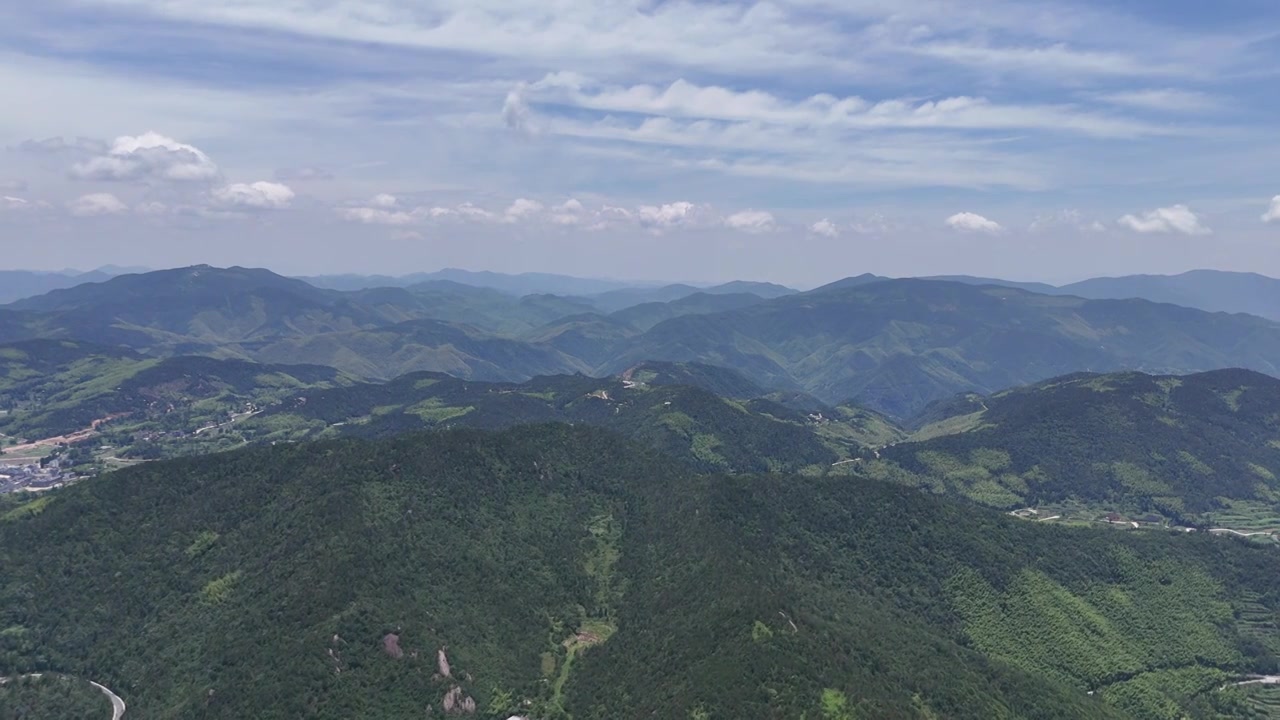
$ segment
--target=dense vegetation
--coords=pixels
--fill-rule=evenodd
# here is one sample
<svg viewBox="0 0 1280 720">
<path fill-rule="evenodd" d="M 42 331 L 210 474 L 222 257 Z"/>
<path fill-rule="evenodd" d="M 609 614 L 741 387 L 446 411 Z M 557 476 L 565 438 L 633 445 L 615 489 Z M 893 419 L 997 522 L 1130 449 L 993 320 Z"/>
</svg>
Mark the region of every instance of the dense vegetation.
<svg viewBox="0 0 1280 720">
<path fill-rule="evenodd" d="M 864 426 L 843 423 L 840 431 L 816 432 L 822 429 L 814 419 L 767 400 L 745 403 L 718 396 L 700 388 L 682 385 L 649 385 L 638 380 L 596 379 L 583 376 L 540 377 L 521 384 L 476 383 L 438 374 L 412 374 L 382 385 L 362 385 L 309 393 L 242 424 L 241 434 L 258 442 L 287 441 L 344 435 L 383 437 L 419 429 L 461 427 L 496 429 L 522 424 L 558 421 L 588 424 L 613 429 L 704 471 L 760 472 L 823 469 L 858 449 Z M 712 368 L 685 368 L 709 384 L 747 386 L 732 374 Z"/>
<path fill-rule="evenodd" d="M 597 430 L 543 425 L 487 435 L 471 431 L 282 446 L 141 466 L 56 492 L 36 512 L 7 512 L 0 526 L 0 673 L 52 670 L 99 679 L 125 697 L 136 718 L 417 718 L 472 697 L 480 718 L 792 718 L 1188 717 L 1245 716 L 1244 695 L 1217 689 L 1233 676 L 1276 668 L 1280 557 L 1268 549 L 1208 536 L 1126 535 L 1037 525 L 949 503 L 901 486 L 850 478 L 691 477 L 669 462 Z"/>
<path fill-rule="evenodd" d="M 0 720 L 104 720 L 111 716 L 111 706 L 103 694 L 86 682 L 72 678 L 50 675 L 38 677 L 21 677 L 9 678 L 0 683 Z"/>
<path fill-rule="evenodd" d="M 921 442 L 901 444 L 886 450 L 884 456 L 923 479 L 917 481 L 993 506 L 1010 508 L 1075 501 L 1134 515 L 1155 514 L 1194 525 L 1230 510 L 1250 505 L 1275 518 L 1280 509 L 1280 380 L 1248 371 L 1218 371 L 1183 377 L 1161 377 L 1132 373 L 1064 378 L 978 400 L 962 398 L 954 412 L 967 413 L 977 401 L 979 412 L 940 420 L 921 431 L 922 435 L 941 434 L 948 428 L 967 430 Z"/>
</svg>

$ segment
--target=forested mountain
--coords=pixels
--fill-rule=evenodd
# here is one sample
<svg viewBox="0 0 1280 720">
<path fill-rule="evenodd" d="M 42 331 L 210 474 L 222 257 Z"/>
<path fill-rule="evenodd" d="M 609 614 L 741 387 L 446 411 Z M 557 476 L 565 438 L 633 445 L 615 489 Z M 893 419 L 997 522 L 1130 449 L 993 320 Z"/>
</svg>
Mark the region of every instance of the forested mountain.
<svg viewBox="0 0 1280 720">
<path fill-rule="evenodd" d="M 1131 373 L 1071 376 L 982 398 L 963 398 L 952 406 L 953 417 L 934 416 L 934 424 L 920 431 L 932 440 L 899 444 L 884 451 L 884 457 L 914 474 L 913 482 L 993 506 L 1006 508 L 1073 503 L 1139 516 L 1154 514 L 1184 523 L 1219 522 L 1247 530 L 1280 526 L 1280 435 L 1280 379 L 1244 370 L 1225 370 L 1174 378 Z"/>
<path fill-rule="evenodd" d="M 688 315 L 702 315 L 735 310 L 763 303 L 765 299 L 760 296 L 748 293 L 714 294 L 700 292 L 667 302 L 654 302 L 637 305 L 615 312 L 610 317 L 643 331 L 647 330 L 663 321 Z"/>
<path fill-rule="evenodd" d="M 422 373 L 405 376 L 383 385 L 361 385 L 306 393 L 242 424 L 241 433 L 256 442 L 292 441 L 346 435 L 385 437 L 421 429 L 460 427 L 495 429 L 524 424 L 560 421 L 609 428 L 704 471 L 761 472 L 810 470 L 821 473 L 886 431 L 881 425 L 865 422 L 836 425 L 837 417 L 826 423 L 754 395 L 742 403 L 690 385 L 655 385 L 617 378 L 597 379 L 581 376 L 540 377 L 523 383 L 477 383 L 438 374 Z"/>
<path fill-rule="evenodd" d="M 643 360 L 694 360 L 734 368 L 765 387 L 802 389 L 829 403 L 846 400 L 906 419 L 933 401 L 966 390 L 990 392 L 1071 372 L 1133 369 L 1154 372 L 1188 372 L 1235 366 L 1280 373 L 1280 325 L 1251 316 L 1227 316 L 1138 300 L 1088 301 L 1076 298 L 1038 295 L 1014 289 L 918 280 L 841 284 L 728 312 L 671 319 L 624 343 L 617 356 L 598 369 L 613 373 Z"/>
<path fill-rule="evenodd" d="M 122 345 L 153 355 L 204 354 L 279 363 L 325 364 L 364 378 L 387 379 L 414 371 L 437 371 L 474 379 L 521 381 L 537 375 L 580 372 L 607 377 L 649 360 L 692 361 L 734 368 L 765 389 L 807 393 L 828 404 L 850 402 L 906 420 L 932 402 L 962 391 L 987 393 L 1072 372 L 1131 370 L 1178 373 L 1233 367 L 1280 373 L 1280 325 L 1247 315 L 1228 316 L 1140 300 L 1085 300 L 998 287 L 923 280 L 887 280 L 865 275 L 812 291 L 765 300 L 756 295 L 695 293 L 664 304 L 635 306 L 604 318 L 588 299 L 538 295 L 513 298 L 494 291 L 437 282 L 415 288 L 385 288 L 346 293 L 320 289 L 261 270 L 196 268 L 122 277 L 34 298 L 0 309 L 0 341 L 50 337 Z"/>
<path fill-rule="evenodd" d="M 1204 535 L 1130 534 L 1077 530 L 1019 521 L 872 480 L 766 477 L 700 478 L 598 430 L 545 425 L 498 434 L 438 433 L 379 442 L 349 441 L 281 446 L 132 468 L 0 512 L 0 674 L 50 670 L 97 679 L 123 695 L 137 718 L 421 718 L 470 709 L 483 720 L 578 718 L 1139 718 L 1248 716 L 1244 690 L 1222 689 L 1233 677 L 1276 667 L 1280 556 L 1271 549 Z"/>
</svg>

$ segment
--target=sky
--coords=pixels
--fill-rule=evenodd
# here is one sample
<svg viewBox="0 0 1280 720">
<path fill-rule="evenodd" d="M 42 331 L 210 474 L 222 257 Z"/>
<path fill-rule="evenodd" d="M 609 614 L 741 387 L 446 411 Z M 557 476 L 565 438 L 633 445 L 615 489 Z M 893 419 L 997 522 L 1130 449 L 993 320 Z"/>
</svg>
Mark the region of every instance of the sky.
<svg viewBox="0 0 1280 720">
<path fill-rule="evenodd" d="M 47 269 L 105 265 L 253 265 L 293 274 L 418 272 L 450 267 L 507 272 L 535 271 L 642 280 L 770 280 L 804 287 L 863 272 L 891 275 L 970 274 L 1062 283 L 1092 276 L 1212 268 L 1280 274 L 1280 4 L 1267 0 L 769 0 L 40 0 L 0 0 L 0 235 L 1 267 Z"/>
</svg>

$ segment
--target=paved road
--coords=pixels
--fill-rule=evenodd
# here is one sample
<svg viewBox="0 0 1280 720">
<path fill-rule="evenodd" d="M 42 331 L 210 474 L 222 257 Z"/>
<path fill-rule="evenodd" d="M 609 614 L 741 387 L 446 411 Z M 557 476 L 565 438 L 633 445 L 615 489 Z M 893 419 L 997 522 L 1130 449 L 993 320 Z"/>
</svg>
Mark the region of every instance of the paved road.
<svg viewBox="0 0 1280 720">
<path fill-rule="evenodd" d="M 121 720 L 125 713 L 126 707 L 125 701 L 109 689 L 98 683 L 90 681 L 90 684 L 107 696 L 111 703 L 112 707 L 112 720 Z"/>
<path fill-rule="evenodd" d="M 1266 685 L 1280 685 L 1280 676 L 1259 676 L 1243 681 L 1232 683 L 1231 686 Z"/>
<path fill-rule="evenodd" d="M 112 720 L 122 720 L 126 710 L 126 705 L 125 701 L 109 689 L 102 685 L 92 681 L 88 683 L 104 694 L 110 701 L 112 708 Z M 43 676 L 42 672 L 20 676 L 22 678 L 39 678 Z M 5 683 L 12 678 L 0 677 L 0 684 Z"/>
</svg>

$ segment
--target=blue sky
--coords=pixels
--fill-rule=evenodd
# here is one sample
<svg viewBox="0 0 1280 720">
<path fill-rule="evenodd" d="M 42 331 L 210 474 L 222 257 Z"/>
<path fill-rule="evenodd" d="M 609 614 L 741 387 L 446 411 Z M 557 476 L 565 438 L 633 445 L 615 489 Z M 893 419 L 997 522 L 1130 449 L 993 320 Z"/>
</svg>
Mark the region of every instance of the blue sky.
<svg viewBox="0 0 1280 720">
<path fill-rule="evenodd" d="M 537 270 L 617 277 L 721 280 L 742 277 L 809 285 L 865 271 L 893 274 L 972 273 L 1061 282 L 1093 275 L 1214 267 L 1280 274 L 1280 147 L 1275 137 L 1280 81 L 1280 6 L 1270 1 L 1084 1 L 800 0 L 693 2 L 670 0 L 47 0 L 0 6 L 0 239 L 14 249 L 2 262 L 27 267 L 197 263 L 266 265 L 287 272 L 405 272 L 451 266 L 508 271 Z"/>
</svg>

